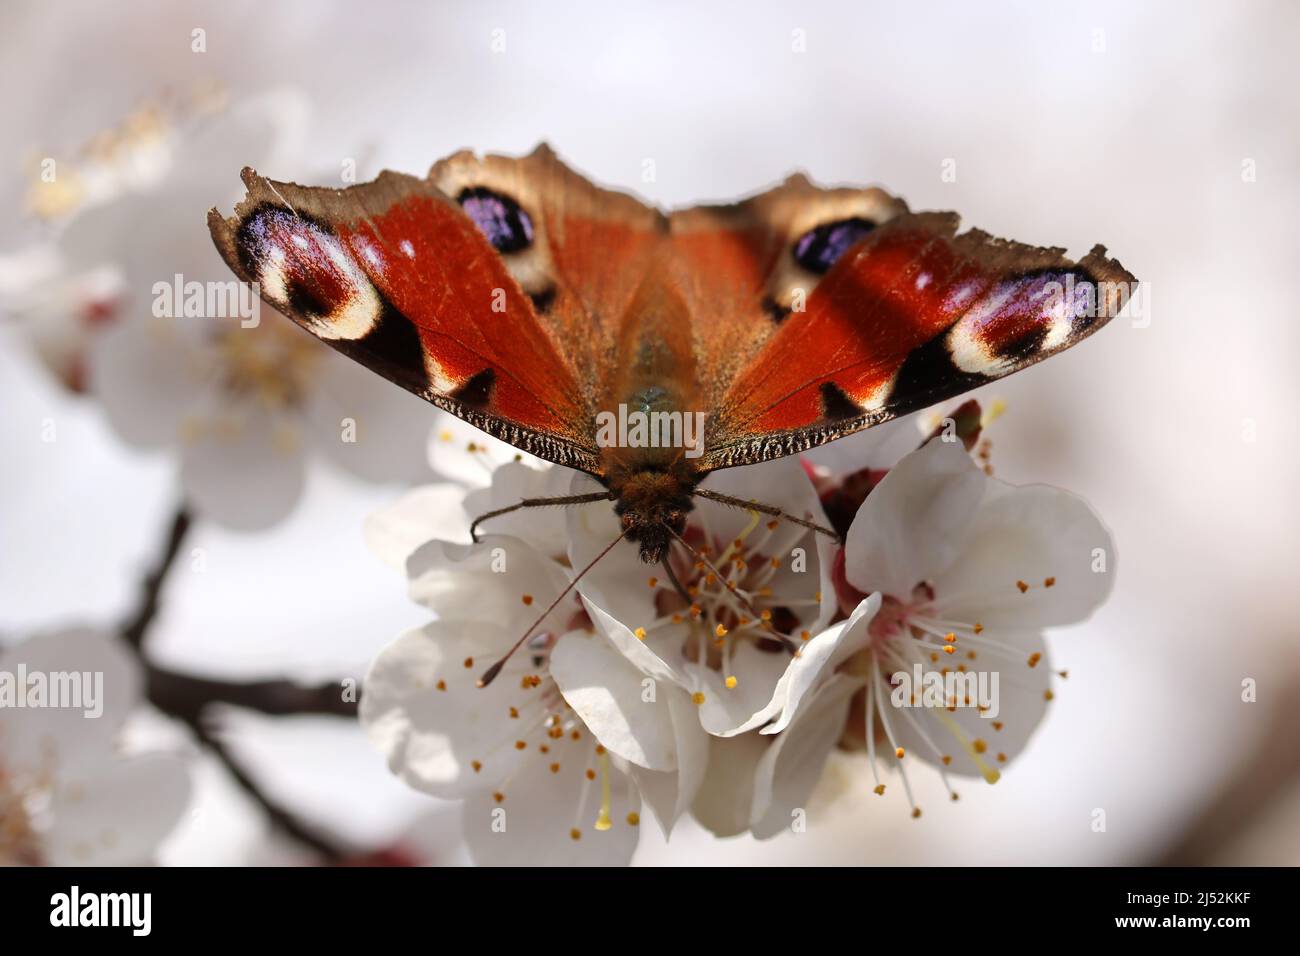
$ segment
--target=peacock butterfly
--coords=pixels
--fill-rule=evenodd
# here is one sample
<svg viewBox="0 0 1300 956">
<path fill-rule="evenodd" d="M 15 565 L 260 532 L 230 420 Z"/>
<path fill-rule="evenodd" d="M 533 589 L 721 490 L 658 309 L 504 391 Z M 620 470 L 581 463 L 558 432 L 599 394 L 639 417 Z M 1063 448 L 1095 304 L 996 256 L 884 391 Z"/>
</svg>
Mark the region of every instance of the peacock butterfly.
<svg viewBox="0 0 1300 956">
<path fill-rule="evenodd" d="M 1125 303 L 1134 278 L 1097 246 L 1076 264 L 1057 248 L 1036 248 L 972 230 L 958 235 L 955 213 L 910 213 L 903 201 L 879 189 L 819 188 L 800 174 L 748 200 L 663 213 L 628 194 L 600 188 L 569 168 L 544 144 L 524 159 L 460 152 L 435 164 L 425 179 L 383 171 L 375 181 L 342 189 L 300 187 L 242 171 L 248 193 L 231 218 L 209 212 L 210 233 L 228 265 L 269 303 L 314 335 L 390 380 L 525 452 L 591 474 L 607 491 L 561 499 L 533 499 L 517 506 L 611 500 L 645 562 L 661 562 L 682 532 L 695 495 L 776 515 L 776 509 L 697 488 L 708 472 L 797 453 L 943 400 L 1052 356 L 1096 331 Z M 703 434 L 694 442 L 675 441 L 683 416 L 703 414 Z M 651 442 L 624 427 L 627 409 L 651 418 Z M 617 408 L 617 441 L 604 426 Z M 798 516 L 782 517 L 831 533 Z"/>
</svg>

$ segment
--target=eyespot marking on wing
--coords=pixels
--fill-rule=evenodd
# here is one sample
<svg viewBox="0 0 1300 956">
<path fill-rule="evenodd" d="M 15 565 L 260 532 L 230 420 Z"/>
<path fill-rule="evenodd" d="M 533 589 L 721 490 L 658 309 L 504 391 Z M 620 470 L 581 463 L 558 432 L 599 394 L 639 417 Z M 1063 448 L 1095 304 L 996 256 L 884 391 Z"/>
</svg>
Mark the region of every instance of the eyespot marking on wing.
<svg viewBox="0 0 1300 956">
<path fill-rule="evenodd" d="M 945 300 L 945 309 L 965 311 L 945 336 L 954 365 L 963 372 L 991 376 L 1004 374 L 1035 353 L 1059 348 L 1096 321 L 1098 300 L 1095 282 L 1085 271 L 1051 270 L 1034 272 L 993 283 L 968 282 L 954 289 Z"/>
<path fill-rule="evenodd" d="M 534 231 L 532 219 L 516 200 L 506 194 L 481 186 L 463 188 L 457 197 L 457 202 L 497 251 L 506 254 L 516 253 L 528 249 L 534 242 Z"/>
<path fill-rule="evenodd" d="M 358 340 L 371 333 L 379 322 L 384 308 L 381 296 L 353 256 L 364 257 L 372 267 L 382 271 L 383 263 L 375 249 L 365 242 L 350 252 L 329 228 L 310 218 L 267 203 L 252 213 L 241 223 L 238 243 L 247 273 L 256 278 L 262 294 L 283 311 L 300 315 L 318 337 L 334 340 Z"/>
<path fill-rule="evenodd" d="M 823 275 L 851 248 L 877 226 L 875 222 L 860 215 L 819 224 L 799 237 L 791 248 L 791 255 L 802 268 L 817 275 Z"/>
</svg>

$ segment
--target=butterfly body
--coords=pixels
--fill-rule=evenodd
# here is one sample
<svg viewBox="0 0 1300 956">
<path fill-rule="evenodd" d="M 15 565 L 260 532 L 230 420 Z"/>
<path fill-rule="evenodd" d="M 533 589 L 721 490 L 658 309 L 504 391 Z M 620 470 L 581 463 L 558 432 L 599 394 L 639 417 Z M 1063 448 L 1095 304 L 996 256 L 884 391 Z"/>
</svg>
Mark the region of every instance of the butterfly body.
<svg viewBox="0 0 1300 956">
<path fill-rule="evenodd" d="M 1060 249 L 1033 247 L 958 228 L 952 213 L 910 213 L 903 202 L 878 189 L 819 188 L 800 175 L 739 203 L 662 212 L 625 193 L 602 189 L 568 168 L 545 146 L 520 159 L 459 153 L 437 163 L 423 179 L 392 173 L 347 189 L 305 188 L 243 172 L 249 194 L 230 218 L 208 214 L 214 241 L 231 268 L 301 327 L 395 383 L 535 456 L 586 472 L 602 484 L 644 560 L 657 561 L 684 526 L 701 482 L 712 471 L 793 454 L 955 396 L 1068 348 L 1100 328 L 1124 303 L 1134 278 L 1098 246 L 1076 263 Z"/>
</svg>

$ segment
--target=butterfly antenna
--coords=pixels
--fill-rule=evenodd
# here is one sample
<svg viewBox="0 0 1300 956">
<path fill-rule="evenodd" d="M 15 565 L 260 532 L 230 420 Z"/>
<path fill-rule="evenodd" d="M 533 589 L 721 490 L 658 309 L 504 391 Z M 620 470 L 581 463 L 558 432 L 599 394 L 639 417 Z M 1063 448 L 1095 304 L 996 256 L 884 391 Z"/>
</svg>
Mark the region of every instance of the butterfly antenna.
<svg viewBox="0 0 1300 956">
<path fill-rule="evenodd" d="M 479 516 L 471 523 L 470 534 L 473 541 L 478 542 L 478 526 L 486 520 L 526 508 L 581 504 L 591 502 L 612 500 L 614 496 L 611 492 L 605 491 L 570 496 L 524 499 L 513 505 L 493 510 Z"/>
<path fill-rule="evenodd" d="M 689 544 L 682 536 L 669 526 L 665 525 L 669 531 L 682 545 L 693 556 L 718 578 L 736 599 L 770 635 L 774 639 L 782 643 L 791 652 L 797 651 L 797 645 L 788 637 L 775 630 L 770 621 L 765 620 L 749 599 L 740 593 L 732 582 L 703 555 Z"/>
<path fill-rule="evenodd" d="M 627 535 L 631 529 L 627 529 L 602 550 L 593 560 L 576 575 L 538 618 L 513 645 L 505 655 L 485 671 L 475 684 L 480 688 L 485 688 L 499 675 L 504 666 L 512 656 L 532 634 L 535 630 L 587 573 Z"/>
<path fill-rule="evenodd" d="M 705 489 L 696 489 L 692 495 L 733 507 L 756 511 L 787 521 L 840 541 L 839 535 L 831 529 L 787 513 L 776 507 L 715 492 Z"/>
</svg>

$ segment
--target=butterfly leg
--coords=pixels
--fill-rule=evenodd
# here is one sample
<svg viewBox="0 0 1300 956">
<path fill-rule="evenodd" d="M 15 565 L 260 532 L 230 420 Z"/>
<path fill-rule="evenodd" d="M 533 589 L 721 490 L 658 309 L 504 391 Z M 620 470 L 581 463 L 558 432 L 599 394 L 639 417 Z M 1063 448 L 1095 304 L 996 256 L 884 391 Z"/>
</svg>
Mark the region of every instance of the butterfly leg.
<svg viewBox="0 0 1300 956">
<path fill-rule="evenodd" d="M 705 489 L 696 489 L 692 495 L 726 505 L 755 511 L 792 522 L 798 525 L 839 540 L 839 536 L 832 530 L 807 520 L 789 514 L 776 507 L 723 494 Z"/>
<path fill-rule="evenodd" d="M 476 518 L 472 523 L 470 529 L 471 538 L 475 543 L 479 540 L 477 531 L 478 525 L 487 520 L 496 517 L 525 508 L 561 505 L 569 505 L 611 500 L 615 497 L 612 493 L 605 491 L 578 495 L 528 499 L 524 499 L 514 505 L 490 511 Z"/>
</svg>

